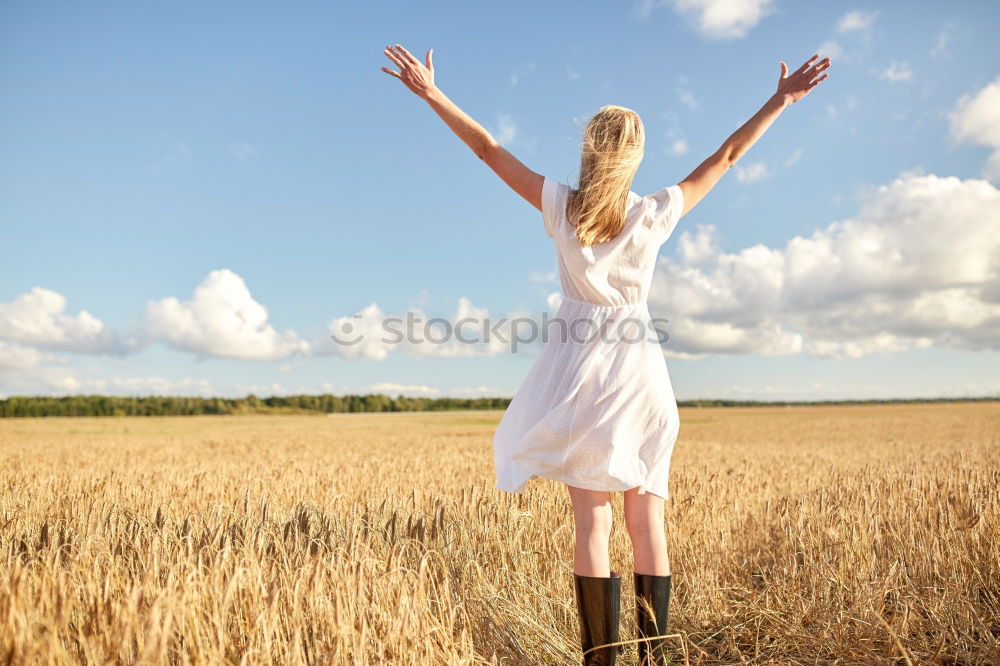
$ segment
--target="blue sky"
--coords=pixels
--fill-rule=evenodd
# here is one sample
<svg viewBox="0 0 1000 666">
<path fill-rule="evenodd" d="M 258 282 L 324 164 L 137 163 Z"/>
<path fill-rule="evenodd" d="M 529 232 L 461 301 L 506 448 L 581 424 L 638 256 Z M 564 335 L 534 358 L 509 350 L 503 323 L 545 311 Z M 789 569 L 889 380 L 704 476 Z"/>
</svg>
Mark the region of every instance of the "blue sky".
<svg viewBox="0 0 1000 666">
<path fill-rule="evenodd" d="M 664 350 L 677 398 L 816 399 L 1000 395 L 1000 52 L 996 48 L 1000 3 L 804 3 L 781 0 L 510 3 L 490 8 L 474 3 L 4 3 L 0 8 L 0 390 L 0 396 L 80 393 L 206 395 L 379 392 L 434 396 L 512 395 L 537 354 L 537 343 L 514 351 L 500 344 L 337 347 L 328 336 L 349 321 L 366 325 L 411 311 L 427 317 L 536 318 L 559 303 L 554 250 L 538 212 L 493 175 L 420 99 L 382 71 L 385 44 L 401 43 L 420 58 L 433 46 L 436 84 L 531 169 L 569 184 L 576 182 L 582 122 L 604 103 L 628 106 L 642 115 L 647 152 L 631 189 L 644 195 L 681 180 L 766 101 L 776 84 L 781 59 L 793 70 L 816 51 L 833 59 L 829 79 L 785 113 L 677 228 L 662 249 L 650 299 L 651 312 L 672 321 Z"/>
</svg>

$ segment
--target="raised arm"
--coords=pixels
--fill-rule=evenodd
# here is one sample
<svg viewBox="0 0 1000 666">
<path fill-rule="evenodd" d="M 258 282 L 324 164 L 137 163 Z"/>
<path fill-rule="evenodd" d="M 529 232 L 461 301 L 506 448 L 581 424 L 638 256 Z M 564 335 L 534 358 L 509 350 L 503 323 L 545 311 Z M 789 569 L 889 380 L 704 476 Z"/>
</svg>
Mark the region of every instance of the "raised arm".
<svg viewBox="0 0 1000 666">
<path fill-rule="evenodd" d="M 511 188 L 541 212 L 541 193 L 544 177 L 527 167 L 496 141 L 488 131 L 451 101 L 435 84 L 431 48 L 426 54 L 426 64 L 422 64 L 401 45 L 395 44 L 395 49 L 388 45 L 384 51 L 385 55 L 401 68 L 399 72 L 381 66 L 382 71 L 400 80 L 414 93 L 426 101 L 456 135 Z"/>
<path fill-rule="evenodd" d="M 684 205 L 683 215 L 692 209 L 715 185 L 721 178 L 763 134 L 785 108 L 807 95 L 809 91 L 829 75 L 814 78 L 830 66 L 830 59 L 826 58 L 813 65 L 820 54 L 816 54 L 789 76 L 785 62 L 780 62 L 781 72 L 776 91 L 764 104 L 759 111 L 731 135 L 716 152 L 704 161 L 679 184 L 683 193 Z"/>
</svg>

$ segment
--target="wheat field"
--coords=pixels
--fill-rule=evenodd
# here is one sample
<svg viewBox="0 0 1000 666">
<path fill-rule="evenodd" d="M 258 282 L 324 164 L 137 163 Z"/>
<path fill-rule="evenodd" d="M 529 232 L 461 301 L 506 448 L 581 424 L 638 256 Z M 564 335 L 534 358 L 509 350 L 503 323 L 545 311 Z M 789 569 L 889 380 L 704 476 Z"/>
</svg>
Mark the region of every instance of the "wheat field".
<svg viewBox="0 0 1000 666">
<path fill-rule="evenodd" d="M 501 412 L 6 419 L 0 427 L 0 664 L 578 664 L 581 660 L 572 580 L 574 527 L 566 487 L 546 479 L 531 480 L 524 496 L 494 489 L 491 437 Z M 1000 664 L 1000 402 L 879 405 L 681 409 L 682 427 L 673 457 L 667 523 L 674 587 L 669 626 L 676 664 Z M 621 493 L 613 493 L 616 522 L 611 545 L 612 567 L 623 574 L 620 664 L 636 664 L 631 548 L 621 517 Z"/>
</svg>

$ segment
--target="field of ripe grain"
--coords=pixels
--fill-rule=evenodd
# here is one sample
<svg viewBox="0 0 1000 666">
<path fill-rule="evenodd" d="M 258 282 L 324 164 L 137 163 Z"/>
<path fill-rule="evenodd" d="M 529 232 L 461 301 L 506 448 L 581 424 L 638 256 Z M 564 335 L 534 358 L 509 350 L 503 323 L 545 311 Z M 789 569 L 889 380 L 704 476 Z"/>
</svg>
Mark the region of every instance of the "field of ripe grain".
<svg viewBox="0 0 1000 666">
<path fill-rule="evenodd" d="M 572 583 L 573 520 L 565 488 L 554 481 L 534 479 L 521 497 L 494 490 L 491 438 L 500 412 L 419 414 L 7 419 L 0 427 L 0 664 L 577 664 L 581 660 Z M 670 623 L 678 664 L 1000 664 L 1000 403 L 681 409 L 682 431 L 674 453 L 666 523 L 675 583 Z M 623 573 L 621 638 L 634 639 L 630 544 L 620 521 L 612 537 L 612 566 Z M 635 664 L 635 645 L 629 644 L 617 663 Z M 615 493 L 616 521 L 621 519 L 621 493 Z"/>
</svg>

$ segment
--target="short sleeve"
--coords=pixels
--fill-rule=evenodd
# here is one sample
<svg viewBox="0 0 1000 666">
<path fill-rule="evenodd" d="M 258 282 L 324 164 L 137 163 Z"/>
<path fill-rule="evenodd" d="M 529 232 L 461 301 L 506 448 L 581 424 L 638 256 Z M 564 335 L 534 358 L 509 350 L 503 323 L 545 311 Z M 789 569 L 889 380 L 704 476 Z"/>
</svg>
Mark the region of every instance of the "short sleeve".
<svg viewBox="0 0 1000 666">
<path fill-rule="evenodd" d="M 559 182 L 544 176 L 541 198 L 543 221 L 547 235 L 553 238 L 558 227 L 559 217 L 558 203 L 559 201 Z"/>
<path fill-rule="evenodd" d="M 684 202 L 683 193 L 679 185 L 671 185 L 645 197 L 648 218 L 646 222 L 661 243 L 665 242 L 670 236 L 678 223 L 684 208 Z"/>
</svg>

